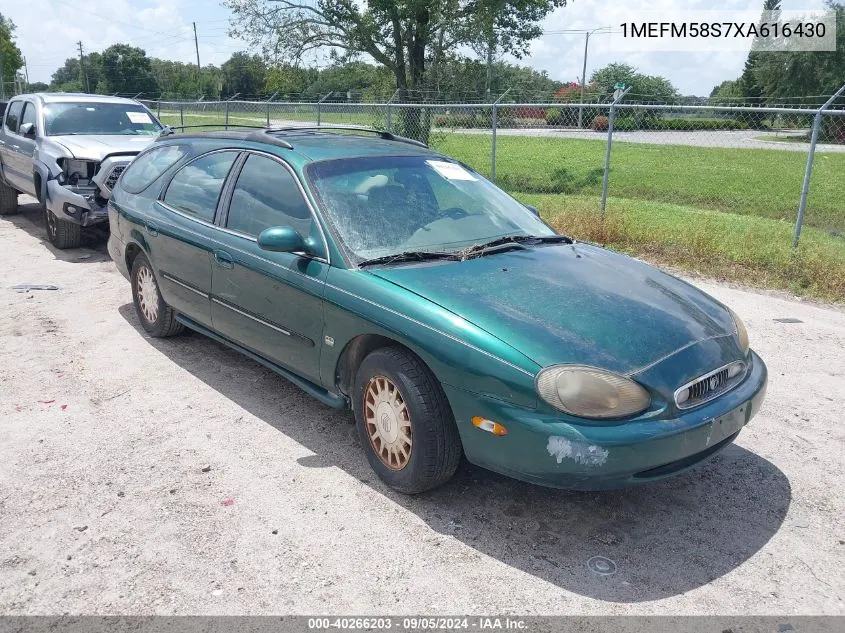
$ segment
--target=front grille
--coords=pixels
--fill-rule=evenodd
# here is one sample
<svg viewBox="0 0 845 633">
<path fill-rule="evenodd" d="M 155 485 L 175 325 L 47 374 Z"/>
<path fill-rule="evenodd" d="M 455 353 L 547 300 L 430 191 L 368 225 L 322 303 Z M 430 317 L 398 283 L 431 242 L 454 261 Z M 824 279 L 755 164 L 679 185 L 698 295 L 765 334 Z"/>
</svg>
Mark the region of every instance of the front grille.
<svg viewBox="0 0 845 633">
<path fill-rule="evenodd" d="M 118 180 L 120 176 L 127 166 L 128 165 L 115 165 L 112 169 L 108 176 L 104 182 L 105 187 L 110 191 L 113 189 Z"/>
<path fill-rule="evenodd" d="M 693 407 L 708 401 L 728 391 L 741 382 L 745 375 L 746 367 L 744 362 L 737 361 L 698 378 L 675 391 L 675 400 L 678 407 L 684 409 Z"/>
</svg>

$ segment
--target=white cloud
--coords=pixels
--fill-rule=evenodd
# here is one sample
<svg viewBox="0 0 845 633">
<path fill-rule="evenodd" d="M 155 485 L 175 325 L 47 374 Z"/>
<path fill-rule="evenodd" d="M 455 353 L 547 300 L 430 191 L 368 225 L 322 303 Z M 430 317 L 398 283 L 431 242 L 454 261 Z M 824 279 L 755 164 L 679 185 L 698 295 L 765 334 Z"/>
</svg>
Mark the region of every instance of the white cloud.
<svg viewBox="0 0 845 633">
<path fill-rule="evenodd" d="M 15 22 L 17 42 L 26 58 L 30 80 L 49 82 L 51 74 L 69 57 L 78 56 L 77 42 L 81 41 L 85 52 L 100 51 L 114 43 L 126 43 L 143 48 L 149 56 L 195 63 L 196 57 L 191 21 L 198 21 L 201 64 L 221 64 L 234 52 L 245 48 L 244 44 L 226 36 L 227 20 L 213 1 L 213 11 L 202 10 L 210 3 L 179 0 L 87 0 L 83 3 L 72 3 L 56 0 L 31 0 L 3 7 L 3 14 Z"/>
</svg>

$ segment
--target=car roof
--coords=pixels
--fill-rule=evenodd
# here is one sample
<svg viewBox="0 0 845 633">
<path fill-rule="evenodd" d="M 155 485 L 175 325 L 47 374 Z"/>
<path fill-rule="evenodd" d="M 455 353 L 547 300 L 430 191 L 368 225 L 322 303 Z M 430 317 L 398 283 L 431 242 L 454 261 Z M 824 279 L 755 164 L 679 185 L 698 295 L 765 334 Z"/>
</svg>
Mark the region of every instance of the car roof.
<svg viewBox="0 0 845 633">
<path fill-rule="evenodd" d="M 311 128 L 258 129 L 250 128 L 230 130 L 202 131 L 194 131 L 163 136 L 161 140 L 210 140 L 255 142 L 293 150 L 305 158 L 313 161 L 340 158 L 348 158 L 379 155 L 421 155 L 430 156 L 436 154 L 420 142 L 381 131 L 348 127 L 326 128 L 322 130 Z"/>
<path fill-rule="evenodd" d="M 18 95 L 20 98 L 33 97 L 40 99 L 42 103 L 79 102 L 102 103 L 111 103 L 139 105 L 136 101 L 132 99 L 105 95 L 95 95 L 84 93 L 33 93 L 29 94 Z"/>
</svg>

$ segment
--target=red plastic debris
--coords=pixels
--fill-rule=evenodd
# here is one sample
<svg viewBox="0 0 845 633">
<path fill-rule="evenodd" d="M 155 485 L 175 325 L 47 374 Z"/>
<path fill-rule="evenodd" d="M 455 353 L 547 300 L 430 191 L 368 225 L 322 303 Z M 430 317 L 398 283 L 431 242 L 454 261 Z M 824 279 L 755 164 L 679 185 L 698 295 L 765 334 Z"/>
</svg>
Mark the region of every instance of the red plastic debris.
<svg viewBox="0 0 845 633">
<path fill-rule="evenodd" d="M 68 406 L 67 404 L 64 404 L 60 405 L 61 410 L 66 410 Z"/>
<path fill-rule="evenodd" d="M 50 399 L 52 400 L 40 400 L 39 402 L 43 404 L 51 404 L 55 402 L 55 399 Z"/>
<path fill-rule="evenodd" d="M 227 498 L 222 501 L 222 505 L 225 506 L 232 506 L 234 502 L 234 500 L 230 498 Z"/>
</svg>

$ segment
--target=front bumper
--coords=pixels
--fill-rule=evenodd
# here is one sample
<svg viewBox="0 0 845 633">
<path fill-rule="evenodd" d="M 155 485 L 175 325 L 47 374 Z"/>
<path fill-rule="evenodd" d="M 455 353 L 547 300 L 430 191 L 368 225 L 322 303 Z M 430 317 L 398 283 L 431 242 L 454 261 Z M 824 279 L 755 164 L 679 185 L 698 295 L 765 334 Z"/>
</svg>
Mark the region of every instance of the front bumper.
<svg viewBox="0 0 845 633">
<path fill-rule="evenodd" d="M 731 443 L 744 426 L 758 411 L 765 396 L 767 381 L 767 370 L 762 360 L 752 352 L 750 370 L 745 380 L 731 391 L 702 406 L 686 411 L 673 419 L 655 419 L 609 424 L 580 424 L 562 421 L 560 417 L 540 413 L 444 385 L 458 425 L 465 453 L 470 462 L 511 477 L 546 486 L 586 490 L 614 489 L 666 478 L 685 471 L 703 462 Z M 507 429 L 507 436 L 495 436 L 471 425 L 472 416 L 480 416 L 503 424 Z"/>
<path fill-rule="evenodd" d="M 77 188 L 73 190 L 60 184 L 57 180 L 52 179 L 47 182 L 47 207 L 57 218 L 87 227 L 108 221 L 107 205 L 100 206 L 96 200 L 96 187 Z"/>
</svg>

